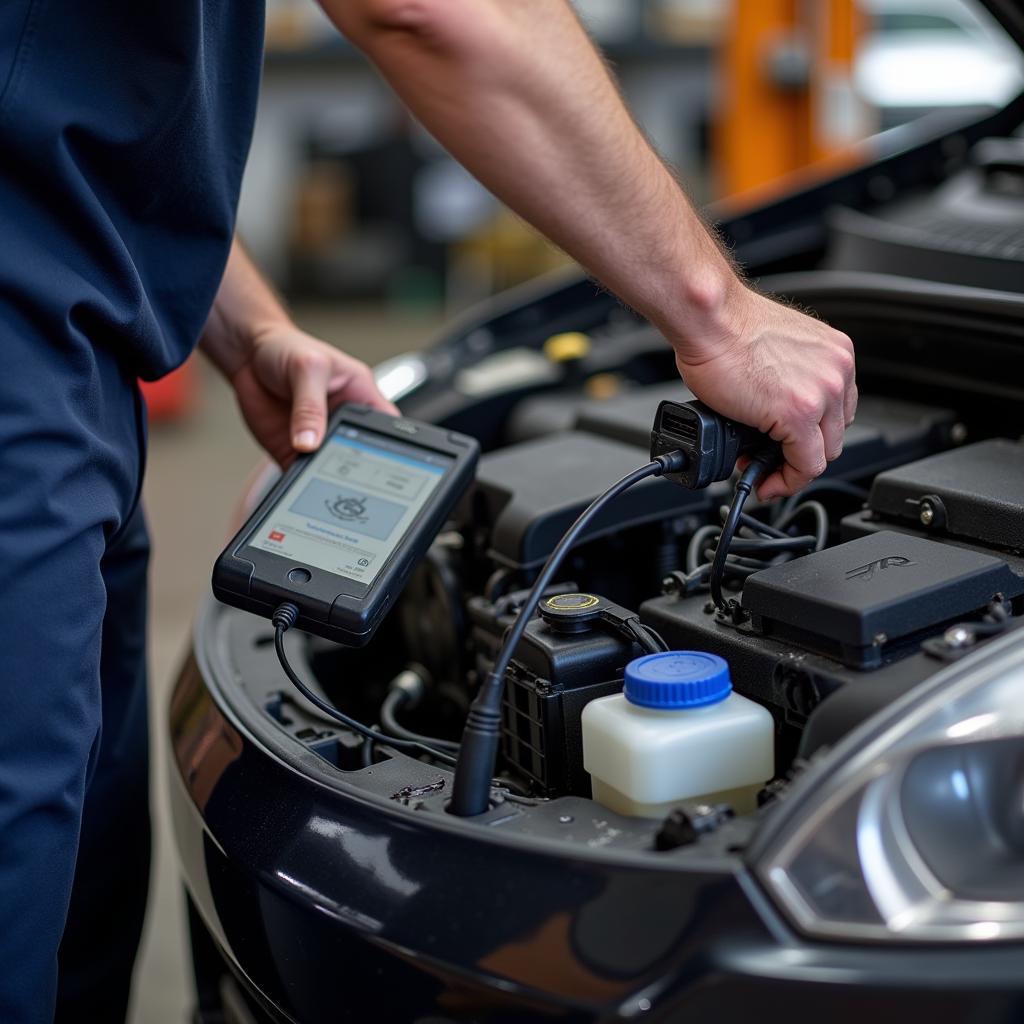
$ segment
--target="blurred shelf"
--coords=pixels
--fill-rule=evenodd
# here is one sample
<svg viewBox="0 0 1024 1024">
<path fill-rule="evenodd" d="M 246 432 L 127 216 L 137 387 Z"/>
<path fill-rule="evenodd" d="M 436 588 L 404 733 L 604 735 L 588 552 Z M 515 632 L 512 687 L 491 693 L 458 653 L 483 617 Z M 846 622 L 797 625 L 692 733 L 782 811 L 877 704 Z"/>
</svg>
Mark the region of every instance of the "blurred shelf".
<svg viewBox="0 0 1024 1024">
<path fill-rule="evenodd" d="M 341 66 L 346 67 L 365 64 L 366 60 L 362 53 L 346 41 L 339 39 L 312 45 L 299 47 L 268 47 L 265 52 L 264 67 L 270 70 L 283 70 Z"/>
<path fill-rule="evenodd" d="M 296 48 L 268 47 L 264 61 L 266 69 L 273 72 L 293 70 L 347 68 L 366 64 L 366 58 L 354 46 L 341 39 Z M 643 37 L 634 39 L 601 44 L 602 53 L 614 62 L 663 62 L 667 60 L 708 61 L 714 45 L 706 42 L 666 42 Z"/>
</svg>

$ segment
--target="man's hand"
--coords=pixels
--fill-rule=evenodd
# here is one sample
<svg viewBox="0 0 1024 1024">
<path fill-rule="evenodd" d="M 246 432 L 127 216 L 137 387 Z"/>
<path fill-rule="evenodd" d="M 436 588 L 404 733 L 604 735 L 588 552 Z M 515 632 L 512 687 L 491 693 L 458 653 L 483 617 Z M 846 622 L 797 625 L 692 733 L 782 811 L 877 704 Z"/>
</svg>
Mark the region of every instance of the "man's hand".
<svg viewBox="0 0 1024 1024">
<path fill-rule="evenodd" d="M 233 386 L 244 418 L 255 439 L 284 468 L 300 453 L 316 450 L 323 438 L 329 410 L 346 401 L 360 402 L 394 415 L 398 410 L 380 394 L 369 366 L 298 329 L 236 239 L 212 310 L 200 341 L 201 348 Z"/>
<path fill-rule="evenodd" d="M 727 417 L 755 427 L 782 444 L 785 465 L 762 481 L 757 494 L 763 500 L 793 494 L 823 472 L 827 463 L 841 454 L 845 429 L 853 420 L 857 402 L 852 341 L 844 334 L 815 319 L 743 288 L 731 294 L 721 324 L 695 342 L 676 343 L 677 365 L 688 387 L 704 402 Z"/>
<path fill-rule="evenodd" d="M 282 466 L 289 464 L 296 454 L 316 450 L 323 438 L 329 410 L 346 401 L 359 402 L 392 414 L 397 414 L 397 409 L 381 395 L 368 366 L 289 324 L 280 324 L 264 329 L 251 340 L 249 357 L 238 366 L 230 376 L 243 417 L 255 439 Z"/>
</svg>

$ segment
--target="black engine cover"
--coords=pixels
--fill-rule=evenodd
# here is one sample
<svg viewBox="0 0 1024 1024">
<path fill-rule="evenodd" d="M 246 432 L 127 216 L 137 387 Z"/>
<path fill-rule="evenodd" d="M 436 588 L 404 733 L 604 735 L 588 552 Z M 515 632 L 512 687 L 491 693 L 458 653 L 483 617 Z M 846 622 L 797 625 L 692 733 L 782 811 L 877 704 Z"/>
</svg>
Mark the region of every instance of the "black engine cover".
<svg viewBox="0 0 1024 1024">
<path fill-rule="evenodd" d="M 1014 573 L 1004 561 L 991 555 L 887 530 L 786 562 L 753 575 L 745 582 L 742 606 L 752 617 L 754 629 L 836 658 L 853 667 L 870 667 L 879 664 L 885 647 L 983 610 L 994 600 L 1012 599 L 1024 592 L 1024 578 Z"/>
<path fill-rule="evenodd" d="M 871 510 L 884 518 L 917 526 L 924 525 L 931 531 L 1010 550 L 1024 549 L 1024 444 L 1004 439 L 991 439 L 965 447 L 945 452 L 893 469 L 878 476 L 872 488 L 869 503 Z"/>
</svg>

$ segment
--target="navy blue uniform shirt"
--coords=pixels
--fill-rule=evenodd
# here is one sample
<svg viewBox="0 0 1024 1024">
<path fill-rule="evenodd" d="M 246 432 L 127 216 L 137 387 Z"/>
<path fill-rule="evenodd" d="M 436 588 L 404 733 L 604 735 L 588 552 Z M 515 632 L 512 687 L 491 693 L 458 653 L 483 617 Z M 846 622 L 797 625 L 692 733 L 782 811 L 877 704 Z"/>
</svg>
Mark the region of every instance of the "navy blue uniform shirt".
<svg viewBox="0 0 1024 1024">
<path fill-rule="evenodd" d="M 250 141 L 260 74 L 263 32 L 263 0 L 1 0 L 0 5 L 0 313 L 9 329 L 44 339 L 72 361 L 89 346 L 108 350 L 126 372 L 151 379 L 182 362 L 197 340 L 215 294 L 229 250 L 241 178 Z"/>
<path fill-rule="evenodd" d="M 263 23 L 262 0 L 0 0 L 0 619 L 4 624 L 0 658 L 0 953 L 0 1022 L 62 1020 L 123 1020 L 148 881 L 145 648 L 147 542 L 139 503 L 145 430 L 136 377 L 156 378 L 182 361 L 197 340 L 220 281 L 231 241 L 241 177 L 250 140 L 260 72 Z"/>
</svg>

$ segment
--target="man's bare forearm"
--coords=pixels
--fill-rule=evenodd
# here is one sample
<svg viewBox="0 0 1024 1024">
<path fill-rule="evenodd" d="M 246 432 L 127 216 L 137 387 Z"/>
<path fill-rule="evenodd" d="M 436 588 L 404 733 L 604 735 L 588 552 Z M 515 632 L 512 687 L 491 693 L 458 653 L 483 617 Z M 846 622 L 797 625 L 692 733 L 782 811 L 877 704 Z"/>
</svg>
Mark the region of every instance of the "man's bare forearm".
<svg viewBox="0 0 1024 1024">
<path fill-rule="evenodd" d="M 236 236 L 233 242 L 230 254 L 214 304 L 199 343 L 200 347 L 216 366 L 229 378 L 247 358 L 253 337 L 262 329 L 290 323 L 290 319 L 281 301 L 264 278 Z"/>
<path fill-rule="evenodd" d="M 653 322 L 675 348 L 678 370 L 694 393 L 724 414 L 760 429 L 782 444 L 785 464 L 759 486 L 762 499 L 795 492 L 837 458 L 856 406 L 855 367 L 851 340 L 831 327 L 747 289 L 675 181 L 633 123 L 598 53 L 588 40 L 566 0 L 320 0 L 340 28 L 371 57 L 407 105 L 452 154 L 513 209 L 567 251 L 616 294 Z"/>
<path fill-rule="evenodd" d="M 368 366 L 296 327 L 281 301 L 235 238 L 215 301 L 199 342 L 201 348 L 233 386 L 242 414 L 256 440 L 283 467 L 299 452 L 311 452 L 322 442 L 329 409 L 345 401 L 360 402 L 390 413 L 398 412 L 380 393 Z"/>
<path fill-rule="evenodd" d="M 637 129 L 601 59 L 565 0 L 323 0 L 323 5 L 342 30 L 368 53 L 408 106 L 442 144 L 504 202 L 570 254 L 613 291 L 659 326 L 675 345 L 704 332 L 732 289 L 740 287 L 733 271 L 672 176 Z"/>
</svg>

